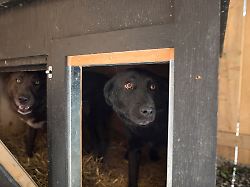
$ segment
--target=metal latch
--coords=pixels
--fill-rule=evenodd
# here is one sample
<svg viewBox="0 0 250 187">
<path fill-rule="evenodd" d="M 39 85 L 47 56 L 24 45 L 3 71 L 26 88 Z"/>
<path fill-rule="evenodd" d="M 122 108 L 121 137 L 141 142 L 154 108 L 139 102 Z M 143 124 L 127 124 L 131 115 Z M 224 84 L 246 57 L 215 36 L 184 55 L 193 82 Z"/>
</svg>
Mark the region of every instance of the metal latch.
<svg viewBox="0 0 250 187">
<path fill-rule="evenodd" d="M 47 75 L 48 79 L 52 79 L 52 66 L 48 66 L 46 71 L 45 72 Z"/>
</svg>

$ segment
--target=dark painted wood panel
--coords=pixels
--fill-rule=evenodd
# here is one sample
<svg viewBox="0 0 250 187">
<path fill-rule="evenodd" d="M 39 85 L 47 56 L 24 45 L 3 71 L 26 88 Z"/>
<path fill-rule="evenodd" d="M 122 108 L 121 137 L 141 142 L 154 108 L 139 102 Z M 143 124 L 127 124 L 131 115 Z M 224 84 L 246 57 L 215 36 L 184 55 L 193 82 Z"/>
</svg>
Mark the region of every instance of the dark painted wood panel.
<svg viewBox="0 0 250 187">
<path fill-rule="evenodd" d="M 174 137 L 173 141 L 174 146 L 173 151 L 173 186 L 198 187 L 210 187 L 215 186 L 215 169 L 216 150 L 217 96 L 218 63 L 219 51 L 219 34 L 220 30 L 219 21 L 219 14 L 220 12 L 218 0 L 206 0 L 202 1 L 196 0 L 176 0 L 176 27 L 175 50 L 175 80 L 174 118 Z"/>
<path fill-rule="evenodd" d="M 64 3 L 58 2 L 53 11 L 51 17 L 54 17 L 53 38 L 62 38 L 66 36 L 75 36 L 83 34 L 107 32 L 110 31 L 121 30 L 138 27 L 156 25 L 160 25 L 169 23 L 173 23 L 174 19 L 174 9 L 172 0 L 108 0 L 104 1 L 96 0 L 89 0 L 85 1 L 69 1 Z"/>
<path fill-rule="evenodd" d="M 26 7 L 26 4 L 30 3 L 35 0 L 0 0 L 0 11 L 4 11 L 10 9 L 8 8 L 12 8 L 18 6 L 23 6 L 25 5 Z"/>
<path fill-rule="evenodd" d="M 81 36 L 62 39 L 55 40 L 52 45 L 52 49 L 57 43 L 58 53 L 60 50 L 65 51 L 60 54 L 66 56 L 73 55 L 90 54 L 97 53 L 114 52 L 134 50 L 139 50 L 148 49 L 173 47 L 174 43 L 174 32 L 173 34 L 174 25 L 163 25 L 159 26 L 155 26 L 122 30 L 103 33 L 85 35 Z M 56 54 L 52 54 L 53 56 Z"/>
<path fill-rule="evenodd" d="M 36 56 L 32 57 L 28 57 L 18 58 L 6 59 L 0 60 L 0 68 L 4 68 L 16 66 L 34 65 L 42 65 L 46 64 L 47 56 Z"/>
<path fill-rule="evenodd" d="M 53 79 L 48 81 L 49 136 L 50 164 L 50 185 L 55 186 L 67 186 L 68 175 L 67 170 L 67 161 L 68 157 L 65 128 L 67 128 L 68 111 L 65 107 L 67 97 L 65 69 L 66 56 L 93 53 L 168 47 L 175 47 L 175 80 L 174 119 L 173 186 L 211 187 L 215 185 L 216 120 L 217 106 L 217 76 L 219 44 L 219 0 L 175 0 L 175 14 L 173 18 L 166 17 L 169 13 L 165 3 L 169 1 L 121 1 L 108 0 L 106 5 L 99 1 L 69 1 L 65 0 L 59 1 L 53 0 L 40 3 L 8 11 L 0 15 L 0 59 L 13 58 L 24 56 L 33 56 L 39 54 L 49 54 L 49 64 L 53 66 Z M 151 24 L 160 26 L 150 27 Z M 50 52 L 51 41 L 53 46 Z M 139 29 L 133 27 L 144 27 Z M 120 30 L 113 32 L 106 31 Z"/>
<path fill-rule="evenodd" d="M 96 0 L 88 0 L 84 1 L 80 0 L 76 0 L 72 1 L 68 0 L 52 0 L 48 1 L 38 1 L 21 7 L 17 7 L 0 13 L 0 59 L 4 58 L 13 58 L 48 54 L 50 43 L 52 39 L 63 38 L 93 33 L 99 33 L 132 28 L 173 23 L 174 19 L 174 9 L 172 0 L 167 1 L 163 0 L 108 0 L 104 1 Z"/>
<path fill-rule="evenodd" d="M 0 59 L 5 59 L 23 57 L 39 55 L 43 55 L 48 53 L 48 45 L 49 40 L 48 35 L 49 31 L 48 26 L 48 4 L 42 3 L 31 3 L 33 4 L 22 7 L 13 8 L 3 12 L 0 15 Z"/>
<path fill-rule="evenodd" d="M 66 57 L 69 55 L 76 55 L 83 54 L 107 52 L 122 51 L 143 49 L 160 48 L 169 47 L 173 46 L 173 36 L 171 31 L 174 27 L 162 26 L 151 26 L 153 27 L 131 29 L 97 34 L 93 34 L 82 36 L 58 40 L 54 41 L 52 47 L 51 56 L 49 56 L 48 63 L 53 66 L 53 79 L 48 81 L 48 123 L 50 124 L 48 127 L 49 151 L 50 155 L 49 156 L 50 163 L 49 168 L 49 186 L 66 186 L 69 179 L 70 172 L 67 168 L 68 162 L 70 162 L 68 145 L 67 142 L 67 134 L 65 130 L 68 126 L 67 122 L 70 118 L 69 110 L 65 107 L 67 103 L 66 74 Z M 77 169 L 78 165 L 76 166 L 72 166 L 72 169 Z"/>
</svg>

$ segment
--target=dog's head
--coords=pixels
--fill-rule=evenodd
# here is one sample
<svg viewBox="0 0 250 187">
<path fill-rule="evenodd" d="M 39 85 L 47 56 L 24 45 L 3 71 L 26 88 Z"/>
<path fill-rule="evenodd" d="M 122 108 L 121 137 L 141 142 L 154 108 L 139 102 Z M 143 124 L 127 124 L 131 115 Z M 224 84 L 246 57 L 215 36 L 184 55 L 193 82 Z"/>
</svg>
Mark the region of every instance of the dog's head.
<svg viewBox="0 0 250 187">
<path fill-rule="evenodd" d="M 46 82 L 46 77 L 44 73 L 42 72 L 18 72 L 16 73 L 10 73 L 10 74 L 7 78 L 7 88 L 6 86 L 8 96 L 15 111 L 19 113 L 20 115 L 25 116 L 32 114 L 33 110 L 37 108 L 44 99 L 46 92 L 45 94 Z"/>
<path fill-rule="evenodd" d="M 107 103 L 112 106 L 114 111 L 123 119 L 131 124 L 139 126 L 146 126 L 154 122 L 157 117 L 157 115 L 163 112 L 167 113 L 168 93 L 168 80 L 162 78 L 156 75 L 146 71 L 142 70 L 131 69 L 117 74 L 107 82 L 104 88 L 104 92 L 105 98 Z"/>
</svg>

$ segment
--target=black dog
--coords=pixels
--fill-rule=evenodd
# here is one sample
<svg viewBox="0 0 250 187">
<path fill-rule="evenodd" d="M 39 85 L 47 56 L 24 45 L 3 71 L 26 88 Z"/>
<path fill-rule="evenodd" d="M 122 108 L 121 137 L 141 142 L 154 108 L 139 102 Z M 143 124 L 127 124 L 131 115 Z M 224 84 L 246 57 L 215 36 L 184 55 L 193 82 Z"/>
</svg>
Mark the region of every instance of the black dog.
<svg viewBox="0 0 250 187">
<path fill-rule="evenodd" d="M 166 145 L 167 139 L 168 104 L 168 80 L 167 80 L 147 71 L 143 70 L 130 69 L 124 72 L 119 73 L 106 83 L 104 90 L 104 94 L 107 102 L 124 122 L 127 131 L 128 145 L 128 150 L 127 154 L 129 163 L 129 176 L 128 187 L 134 187 L 138 186 L 139 165 L 140 157 L 140 150 L 144 144 L 148 143 L 151 147 L 149 154 L 151 160 L 158 160 L 159 158 L 157 148 L 162 145 Z"/>
<path fill-rule="evenodd" d="M 46 122 L 46 74 L 43 72 L 18 72 L 16 73 L 10 73 L 7 77 L 6 91 L 12 108 L 17 114 L 21 120 L 25 121 L 28 126 L 28 132 L 25 139 L 26 152 L 29 157 L 32 157 L 33 153 L 34 143 L 36 137 L 37 129 L 40 129 L 45 126 Z"/>
<path fill-rule="evenodd" d="M 110 107 L 106 104 L 105 99 L 103 94 L 104 84 L 108 81 L 108 77 L 100 73 L 90 71 L 83 69 L 83 150 L 87 153 L 92 153 L 99 158 L 104 156 L 107 146 L 109 138 L 108 137 L 108 130 L 107 121 L 111 113 Z"/>
</svg>

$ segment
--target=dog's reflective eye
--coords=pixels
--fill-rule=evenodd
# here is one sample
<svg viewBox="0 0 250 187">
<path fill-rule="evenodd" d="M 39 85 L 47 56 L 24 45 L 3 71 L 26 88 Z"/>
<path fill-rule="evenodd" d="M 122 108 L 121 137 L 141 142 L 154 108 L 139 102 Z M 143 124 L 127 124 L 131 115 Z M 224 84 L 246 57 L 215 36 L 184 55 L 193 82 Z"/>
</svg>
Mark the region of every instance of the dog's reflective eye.
<svg viewBox="0 0 250 187">
<path fill-rule="evenodd" d="M 16 81 L 16 83 L 20 84 L 21 83 L 21 79 L 17 78 Z"/>
<path fill-rule="evenodd" d="M 126 90 L 127 88 L 127 90 L 134 89 L 135 88 L 135 84 L 131 82 L 126 82 L 124 86 Z"/>
<path fill-rule="evenodd" d="M 40 81 L 35 81 L 34 84 L 36 85 L 40 85 Z"/>
<path fill-rule="evenodd" d="M 150 90 L 153 91 L 156 89 L 156 85 L 154 84 L 150 84 L 149 87 Z"/>
</svg>

